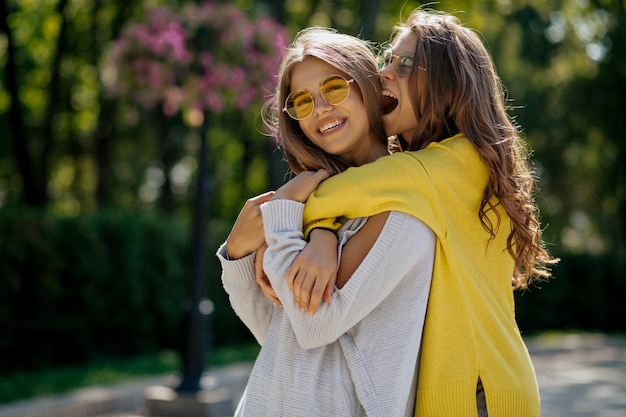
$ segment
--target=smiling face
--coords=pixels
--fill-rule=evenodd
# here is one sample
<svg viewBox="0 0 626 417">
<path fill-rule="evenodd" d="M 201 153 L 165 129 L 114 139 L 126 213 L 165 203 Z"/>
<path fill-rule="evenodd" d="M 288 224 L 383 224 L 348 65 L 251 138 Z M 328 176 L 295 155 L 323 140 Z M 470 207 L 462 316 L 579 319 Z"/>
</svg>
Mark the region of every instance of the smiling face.
<svg viewBox="0 0 626 417">
<path fill-rule="evenodd" d="M 417 122 L 409 87 L 409 82 L 411 75 L 403 77 L 399 77 L 396 66 L 400 61 L 399 57 L 405 55 L 413 56 L 418 37 L 413 33 L 409 31 L 405 31 L 396 38 L 391 46 L 394 57 L 380 72 L 383 82 L 383 122 L 388 136 L 397 135 L 402 135 L 407 141 L 411 141 L 415 130 L 417 126 Z"/>
<path fill-rule="evenodd" d="M 329 154 L 335 155 L 352 167 L 373 161 L 387 151 L 385 147 L 371 132 L 368 116 L 361 94 L 356 82 L 349 82 L 350 93 L 343 103 L 336 105 L 328 104 L 320 94 L 320 86 L 330 75 L 339 75 L 350 81 L 351 77 L 324 61 L 314 57 L 308 56 L 292 68 L 289 91 L 302 90 L 313 94 L 314 108 L 310 117 L 298 121 L 301 129 L 311 142 Z"/>
</svg>

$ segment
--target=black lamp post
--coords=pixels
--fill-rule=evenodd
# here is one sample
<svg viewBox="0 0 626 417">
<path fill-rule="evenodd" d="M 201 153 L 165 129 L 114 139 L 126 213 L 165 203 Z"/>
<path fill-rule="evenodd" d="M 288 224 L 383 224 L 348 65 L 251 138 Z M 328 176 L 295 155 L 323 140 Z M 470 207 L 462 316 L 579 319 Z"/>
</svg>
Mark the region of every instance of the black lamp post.
<svg viewBox="0 0 626 417">
<path fill-rule="evenodd" d="M 206 236 L 208 211 L 207 202 L 210 186 L 207 170 L 207 149 L 206 138 L 208 127 L 208 116 L 205 112 L 200 134 L 200 145 L 198 167 L 197 187 L 194 206 L 191 247 L 192 253 L 191 293 L 185 314 L 185 331 L 182 358 L 182 380 L 176 391 L 187 393 L 192 393 L 202 390 L 201 380 L 206 367 L 206 359 L 209 353 L 209 337 L 212 330 L 211 323 L 213 308 L 211 301 L 207 298 L 206 271 Z"/>
</svg>

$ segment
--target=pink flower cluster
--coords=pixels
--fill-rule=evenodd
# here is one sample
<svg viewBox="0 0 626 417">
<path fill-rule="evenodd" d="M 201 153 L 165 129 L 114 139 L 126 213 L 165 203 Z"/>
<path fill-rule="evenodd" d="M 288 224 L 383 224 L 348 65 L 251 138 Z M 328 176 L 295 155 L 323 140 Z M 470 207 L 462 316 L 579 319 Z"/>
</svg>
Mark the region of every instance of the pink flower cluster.
<svg viewBox="0 0 626 417">
<path fill-rule="evenodd" d="M 102 78 L 108 93 L 114 97 L 128 97 L 130 101 L 148 110 L 161 106 L 166 115 L 172 116 L 185 109 L 195 109 L 220 114 L 228 105 L 244 111 L 256 105 L 274 86 L 279 59 L 287 44 L 284 28 L 268 17 L 250 18 L 234 5 L 209 2 L 200 5 L 188 3 L 179 13 L 167 8 L 155 8 L 147 12 L 145 21 L 129 25 L 112 46 L 103 63 L 105 73 L 110 75 Z"/>
</svg>

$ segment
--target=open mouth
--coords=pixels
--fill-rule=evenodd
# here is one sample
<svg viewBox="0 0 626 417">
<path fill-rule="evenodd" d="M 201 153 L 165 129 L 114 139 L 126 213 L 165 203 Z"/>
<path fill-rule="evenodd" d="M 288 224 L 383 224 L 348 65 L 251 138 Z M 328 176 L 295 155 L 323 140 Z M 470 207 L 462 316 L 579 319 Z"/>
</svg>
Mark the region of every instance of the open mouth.
<svg viewBox="0 0 626 417">
<path fill-rule="evenodd" d="M 325 124 L 318 129 L 319 132 L 323 134 L 328 132 L 344 124 L 346 120 L 344 119 L 340 119 L 342 120 L 336 120 Z"/>
<path fill-rule="evenodd" d="M 383 115 L 391 113 L 398 106 L 398 102 L 397 97 L 387 90 L 383 90 L 382 92 L 381 111 Z"/>
</svg>

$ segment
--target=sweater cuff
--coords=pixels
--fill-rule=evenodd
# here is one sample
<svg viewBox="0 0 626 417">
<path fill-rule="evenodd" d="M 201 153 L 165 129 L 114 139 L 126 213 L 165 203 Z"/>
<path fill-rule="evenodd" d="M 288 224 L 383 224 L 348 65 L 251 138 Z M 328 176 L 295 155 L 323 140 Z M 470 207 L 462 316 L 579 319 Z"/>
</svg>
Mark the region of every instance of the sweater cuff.
<svg viewBox="0 0 626 417">
<path fill-rule="evenodd" d="M 282 199 L 277 199 L 268 201 L 260 206 L 262 214 L 264 227 L 266 233 L 286 231 L 302 231 L 302 217 L 304 209 L 304 204 L 294 200 Z"/>
<path fill-rule="evenodd" d="M 308 239 L 313 229 L 320 228 L 325 229 L 336 232 L 342 227 L 342 223 L 338 219 L 334 218 L 330 218 L 328 219 L 316 220 L 306 225 L 303 229 L 304 234 L 306 239 Z"/>
<path fill-rule="evenodd" d="M 254 274 L 250 275 L 250 271 L 254 271 L 255 266 L 254 266 L 256 255 L 256 251 L 239 259 L 235 260 L 228 260 L 225 241 L 219 248 L 216 254 L 221 264 L 225 276 L 231 277 L 232 280 L 246 282 L 251 280 L 255 280 Z"/>
</svg>

